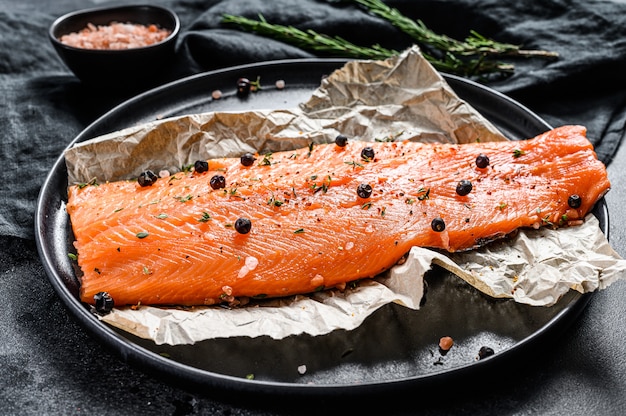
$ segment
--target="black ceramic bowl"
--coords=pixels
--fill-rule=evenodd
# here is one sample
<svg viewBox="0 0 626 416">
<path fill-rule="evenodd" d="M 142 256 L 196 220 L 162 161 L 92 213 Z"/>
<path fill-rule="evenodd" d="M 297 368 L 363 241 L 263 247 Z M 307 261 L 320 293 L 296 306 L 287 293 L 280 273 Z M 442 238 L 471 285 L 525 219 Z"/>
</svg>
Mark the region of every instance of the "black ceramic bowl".
<svg viewBox="0 0 626 416">
<path fill-rule="evenodd" d="M 167 8 L 149 5 L 131 5 L 112 7 L 96 8 L 72 12 L 58 18 L 49 28 L 49 37 L 58 54 L 66 65 L 82 82 L 95 86 L 109 87 L 113 86 L 126 87 L 155 84 L 165 76 L 174 59 L 175 45 L 180 29 L 180 21 L 176 13 Z M 66 45 L 59 40 L 63 35 L 81 31 L 89 24 L 106 26 L 114 22 L 148 25 L 153 24 L 162 29 L 171 30 L 170 36 L 160 42 L 149 46 L 114 50 L 80 48 Z"/>
</svg>

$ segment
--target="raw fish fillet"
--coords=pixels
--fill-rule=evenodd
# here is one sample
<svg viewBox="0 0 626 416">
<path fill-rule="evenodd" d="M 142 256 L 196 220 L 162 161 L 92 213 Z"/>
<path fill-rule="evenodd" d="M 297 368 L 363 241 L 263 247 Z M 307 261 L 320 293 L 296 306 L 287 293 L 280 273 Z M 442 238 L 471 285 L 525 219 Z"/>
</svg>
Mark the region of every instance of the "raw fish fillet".
<svg viewBox="0 0 626 416">
<path fill-rule="evenodd" d="M 306 293 L 325 288 L 342 287 L 348 282 L 377 275 L 395 265 L 413 245 L 451 251 L 469 250 L 505 236 L 521 227 L 561 226 L 578 224 L 610 187 L 605 167 L 597 158 L 583 126 L 563 126 L 528 140 L 454 145 L 405 142 L 366 143 L 350 139 L 345 147 L 329 144 L 259 156 L 251 167 L 243 166 L 238 158 L 209 160 L 209 172 L 181 172 L 158 180 L 151 186 L 141 187 L 136 180 L 69 186 L 67 207 L 74 233 L 79 265 L 82 271 L 80 296 L 84 302 L 93 303 L 96 292 L 109 292 L 117 305 L 142 304 L 205 305 L 249 297 L 274 297 Z M 234 227 L 239 218 L 249 218 L 252 228 L 244 235 Z M 472 190 L 461 197 L 456 190 L 461 180 L 471 181 Z M 209 180 L 217 174 L 225 178 L 225 188 L 213 189 Z M 356 189 L 363 183 L 373 188 L 370 197 L 359 196 Z M 491 163 L 485 168 L 477 168 L 476 157 L 484 153 Z M 375 157 L 363 158 L 360 154 L 365 147 L 372 147 Z M 580 206 L 571 207 L 567 199 L 578 194 Z"/>
</svg>

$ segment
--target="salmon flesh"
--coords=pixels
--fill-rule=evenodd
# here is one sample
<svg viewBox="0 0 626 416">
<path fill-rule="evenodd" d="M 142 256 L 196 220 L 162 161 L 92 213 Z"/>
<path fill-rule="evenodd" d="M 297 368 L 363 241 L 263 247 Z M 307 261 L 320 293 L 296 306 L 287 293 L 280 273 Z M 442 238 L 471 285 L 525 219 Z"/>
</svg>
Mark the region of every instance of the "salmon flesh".
<svg viewBox="0 0 626 416">
<path fill-rule="evenodd" d="M 313 292 L 322 288 L 341 287 L 351 281 L 375 276 L 395 265 L 412 246 L 430 247 L 451 252 L 475 248 L 502 237 L 521 227 L 561 226 L 579 223 L 610 187 L 604 164 L 598 160 L 582 126 L 563 126 L 528 140 L 464 144 L 428 144 L 409 142 L 384 142 L 368 143 L 351 140 L 343 147 L 336 144 L 317 145 L 298 150 L 259 155 L 251 166 L 244 166 L 238 158 L 209 159 L 207 171 L 180 172 L 158 180 L 150 186 L 140 186 L 137 180 L 69 185 L 67 209 L 75 237 L 75 246 L 82 275 L 80 296 L 83 302 L 92 303 L 97 292 L 108 292 L 118 306 L 138 304 L 208 305 L 242 297 L 274 297 Z M 486 167 L 477 167 L 477 156 L 484 155 L 490 160 Z"/>
</svg>

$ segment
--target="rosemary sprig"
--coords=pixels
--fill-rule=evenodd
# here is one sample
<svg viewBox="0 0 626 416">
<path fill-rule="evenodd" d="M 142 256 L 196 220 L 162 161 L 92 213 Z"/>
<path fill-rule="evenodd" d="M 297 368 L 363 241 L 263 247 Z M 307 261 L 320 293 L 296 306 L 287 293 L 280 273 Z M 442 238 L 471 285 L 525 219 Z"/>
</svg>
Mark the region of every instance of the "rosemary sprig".
<svg viewBox="0 0 626 416">
<path fill-rule="evenodd" d="M 259 21 L 240 16 L 225 14 L 223 18 L 223 22 L 237 25 L 240 29 L 276 39 L 310 51 L 320 52 L 342 57 L 360 59 L 385 59 L 398 54 L 398 51 L 386 49 L 378 45 L 367 47 L 359 46 L 337 36 L 333 37 L 310 30 L 304 31 L 292 26 L 286 26 L 267 22 L 263 16 L 259 14 Z M 512 72 L 512 66 L 504 64 L 489 62 L 482 62 L 482 60 L 468 60 L 462 61 L 451 54 L 447 54 L 440 59 L 426 53 L 422 54 L 437 70 L 464 75 L 468 75 L 499 72 Z"/>
<path fill-rule="evenodd" d="M 397 51 L 385 49 L 378 45 L 370 47 L 364 47 L 356 45 L 340 37 L 333 37 L 318 33 L 312 30 L 303 31 L 292 26 L 286 26 L 267 22 L 263 15 L 259 14 L 259 20 L 249 19 L 245 17 L 226 14 L 223 17 L 223 23 L 231 23 L 237 25 L 239 28 L 286 42 L 298 47 L 318 52 L 323 52 L 350 58 L 360 58 L 383 59 L 399 53 Z"/>
<path fill-rule="evenodd" d="M 525 50 L 516 45 L 497 42 L 483 36 L 474 31 L 462 42 L 444 35 L 438 34 L 431 30 L 420 20 L 415 21 L 401 14 L 397 9 L 389 7 L 380 0 L 351 0 L 366 8 L 369 12 L 388 21 L 399 29 L 408 34 L 422 48 L 422 54 L 437 70 L 468 77 L 493 74 L 508 75 L 514 71 L 514 65 L 500 62 L 492 58 L 503 56 L 534 56 L 548 58 L 556 58 L 557 54 L 549 51 Z M 333 37 L 310 30 L 303 31 L 295 27 L 269 23 L 261 14 L 258 20 L 226 14 L 222 22 L 236 25 L 241 29 L 279 40 L 307 50 L 348 58 L 365 59 L 385 59 L 398 54 L 398 51 L 385 48 L 378 44 L 368 47 L 360 46 L 338 36 Z"/>
<path fill-rule="evenodd" d="M 363 6 L 371 13 L 386 20 L 410 36 L 416 41 L 425 46 L 444 52 L 462 56 L 477 55 L 522 56 L 538 56 L 550 58 L 558 57 L 558 53 L 540 50 L 525 50 L 514 44 L 502 43 L 489 39 L 472 30 L 469 35 L 463 42 L 437 33 L 431 30 L 420 20 L 413 20 L 405 16 L 398 10 L 387 5 L 380 0 L 351 0 Z"/>
</svg>

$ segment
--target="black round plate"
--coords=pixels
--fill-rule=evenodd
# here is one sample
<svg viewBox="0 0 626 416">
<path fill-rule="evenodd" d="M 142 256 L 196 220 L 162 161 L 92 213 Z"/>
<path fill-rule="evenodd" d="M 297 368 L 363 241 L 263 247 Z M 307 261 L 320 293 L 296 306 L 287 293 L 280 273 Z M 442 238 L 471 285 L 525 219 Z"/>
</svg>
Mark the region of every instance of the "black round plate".
<svg viewBox="0 0 626 416">
<path fill-rule="evenodd" d="M 36 213 L 36 234 L 39 253 L 54 288 L 70 311 L 95 337 L 125 360 L 149 372 L 197 389 L 235 395 L 260 393 L 265 398 L 273 394 L 283 397 L 341 397 L 391 393 L 439 383 L 484 371 L 493 371 L 513 356 L 517 362 L 534 359 L 528 352 L 532 346 L 545 341 L 573 322 L 589 299 L 589 295 L 570 293 L 553 307 L 539 308 L 486 297 L 453 276 L 437 269 L 426 276 L 429 286 L 426 304 L 417 312 L 395 305 L 384 306 L 354 331 L 337 331 L 324 336 L 295 336 L 279 341 L 268 338 L 233 338 L 204 341 L 190 346 L 159 346 L 108 326 L 99 321 L 77 298 L 78 283 L 68 254 L 73 238 L 65 207 L 67 182 L 65 162 L 62 155 L 54 166 L 41 190 Z M 116 130 L 166 117 L 211 111 L 293 108 L 308 99 L 323 77 L 344 64 L 344 60 L 308 59 L 269 62 L 236 67 L 205 73 L 168 84 L 142 94 L 114 108 L 83 131 L 73 142 L 79 142 Z M 446 79 L 459 96 L 471 104 L 513 140 L 532 137 L 549 129 L 549 125 L 522 105 L 484 86 L 457 77 L 445 75 Z M 234 94 L 238 77 L 260 78 L 263 89 L 242 100 Z M 608 212 L 603 199 L 594 209 L 604 232 L 608 233 Z M 446 355 L 440 354 L 437 344 L 441 336 L 452 336 L 456 346 Z M 481 345 L 493 348 L 496 354 L 487 359 L 476 360 Z M 275 80 L 284 80 L 287 86 L 281 91 L 274 87 Z M 212 100 L 211 91 L 222 90 L 222 99 Z M 297 369 L 307 366 L 303 375 Z"/>
</svg>

